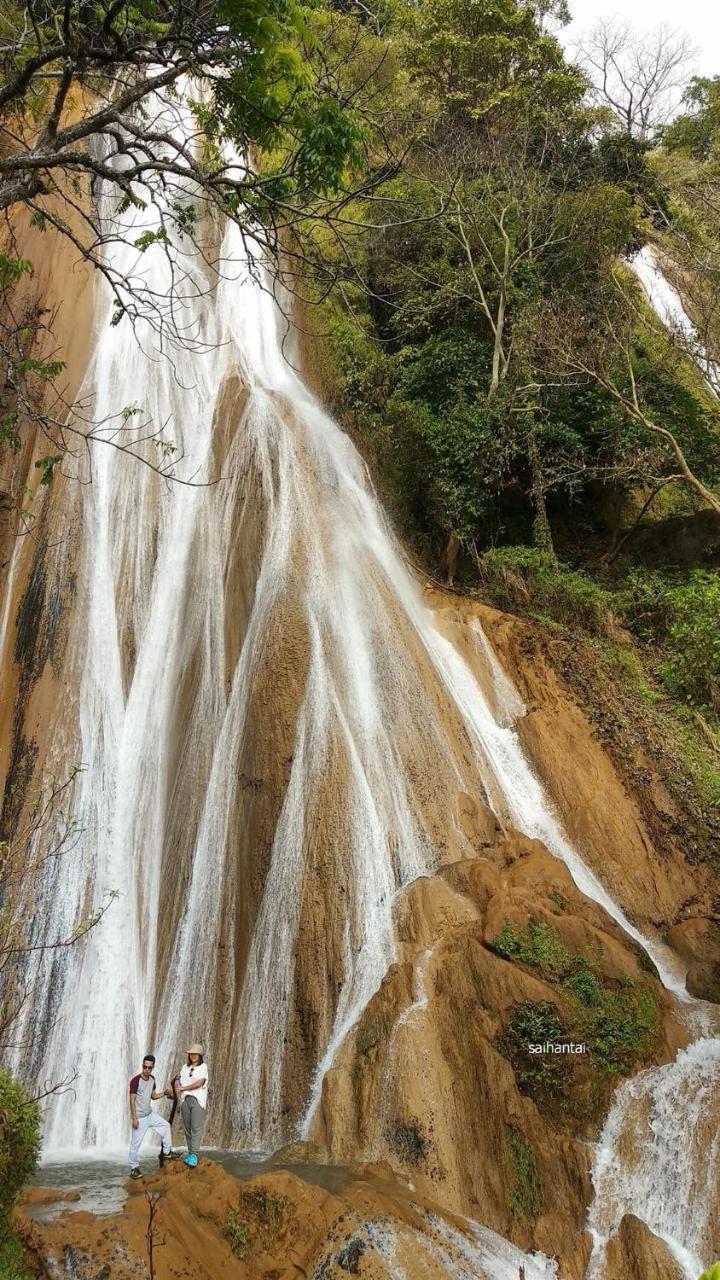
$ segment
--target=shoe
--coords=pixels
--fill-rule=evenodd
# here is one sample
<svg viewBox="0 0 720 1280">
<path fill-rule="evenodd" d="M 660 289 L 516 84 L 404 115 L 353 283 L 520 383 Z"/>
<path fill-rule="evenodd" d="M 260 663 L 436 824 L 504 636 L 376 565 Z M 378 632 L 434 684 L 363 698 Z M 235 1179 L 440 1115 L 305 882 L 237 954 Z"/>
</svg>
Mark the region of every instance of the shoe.
<svg viewBox="0 0 720 1280">
<path fill-rule="evenodd" d="M 160 1168 L 163 1168 L 165 1163 L 177 1158 L 176 1153 L 171 1150 L 166 1153 L 161 1151 L 158 1156 L 158 1160 Z"/>
<path fill-rule="evenodd" d="M 135 1167 L 130 1170 L 130 1177 L 134 1179 L 138 1179 L 142 1177 L 141 1171 L 139 1167 Z"/>
<path fill-rule="evenodd" d="M 198 1163 L 198 1158 L 195 1154 L 189 1153 L 184 1159 L 184 1163 L 189 1167 L 196 1167 Z"/>
</svg>

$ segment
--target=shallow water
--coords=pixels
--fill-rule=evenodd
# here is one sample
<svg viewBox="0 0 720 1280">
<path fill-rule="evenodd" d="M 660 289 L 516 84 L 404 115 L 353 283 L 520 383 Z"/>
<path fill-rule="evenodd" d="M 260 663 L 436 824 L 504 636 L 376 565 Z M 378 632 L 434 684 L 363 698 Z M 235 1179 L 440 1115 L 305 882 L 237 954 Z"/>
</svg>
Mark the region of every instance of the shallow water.
<svg viewBox="0 0 720 1280">
<path fill-rule="evenodd" d="M 69 1157 L 45 1162 L 30 1180 L 30 1185 L 79 1193 L 79 1200 L 60 1200 L 47 1204 L 29 1204 L 24 1207 L 27 1215 L 37 1221 L 47 1222 L 67 1212 L 87 1211 L 102 1216 L 120 1213 L 127 1197 L 126 1184 L 129 1172 L 124 1152 L 95 1159 Z M 310 1184 L 320 1186 L 332 1194 L 341 1191 L 347 1182 L 349 1171 L 346 1166 L 314 1164 L 269 1162 L 267 1152 L 208 1150 L 205 1154 L 221 1165 L 236 1179 L 245 1180 L 260 1173 L 287 1170 Z M 148 1145 L 142 1153 L 139 1167 L 146 1177 L 158 1170 L 157 1148 Z"/>
<path fill-rule="evenodd" d="M 87 1211 L 102 1215 L 106 1215 L 120 1212 L 127 1195 L 125 1187 L 129 1172 L 127 1165 L 120 1160 L 100 1159 L 84 1160 L 53 1162 L 44 1163 L 30 1180 L 30 1185 L 78 1192 L 81 1199 L 70 1201 L 59 1200 L 48 1204 L 27 1204 L 24 1208 L 26 1215 L 38 1221 L 47 1222 L 66 1212 Z M 143 1171 L 148 1173 L 157 1168 L 157 1156 L 151 1160 L 146 1158 L 142 1163 Z"/>
</svg>

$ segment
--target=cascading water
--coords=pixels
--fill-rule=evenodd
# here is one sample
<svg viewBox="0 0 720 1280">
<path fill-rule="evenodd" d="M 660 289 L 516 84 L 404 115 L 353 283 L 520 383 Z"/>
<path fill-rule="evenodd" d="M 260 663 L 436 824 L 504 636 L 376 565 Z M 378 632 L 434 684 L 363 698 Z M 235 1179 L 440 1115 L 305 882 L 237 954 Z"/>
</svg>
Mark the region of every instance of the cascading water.
<svg viewBox="0 0 720 1280">
<path fill-rule="evenodd" d="M 702 347 L 696 329 L 686 311 L 679 294 L 664 274 L 656 249 L 646 244 L 635 256 L 631 264 L 653 308 L 661 321 L 670 331 L 678 333 L 691 352 L 711 392 L 715 395 L 720 384 L 720 368 Z"/>
<path fill-rule="evenodd" d="M 707 1187 L 720 1157 L 720 1139 L 714 1105 L 720 1088 L 720 1040 L 700 1038 L 668 1065 L 638 1075 L 619 1089 L 599 1141 L 594 1170 L 595 1199 L 588 1219 L 595 1246 L 588 1270 L 588 1280 L 602 1277 L 603 1248 L 625 1213 L 635 1213 L 667 1244 L 688 1280 L 695 1280 L 712 1254 L 713 1209 Z"/>
<path fill-rule="evenodd" d="M 48 867 L 37 940 L 50 914 L 53 935 L 68 930 L 111 889 L 120 895 L 83 947 L 52 968 L 37 960 L 33 1008 L 52 1025 L 32 1068 L 44 1080 L 79 1076 L 76 1094 L 60 1096 L 47 1118 L 46 1150 L 116 1147 L 125 1132 L 124 1078 L 150 1046 L 168 1071 L 188 1039 L 207 1038 L 209 1061 L 220 1063 L 211 1117 L 217 1137 L 240 1144 L 270 1144 L 310 1126 L 326 1070 L 395 956 L 392 906 L 399 887 L 437 867 L 448 826 L 459 849 L 467 840 L 448 813 L 447 797 L 457 792 L 481 794 L 503 823 L 539 839 L 566 864 L 578 886 L 648 950 L 668 988 L 686 1000 L 682 971 L 667 948 L 642 937 L 568 842 L 511 726 L 520 704 L 479 627 L 474 638 L 495 685 L 490 700 L 454 647 L 440 632 L 383 519 L 355 450 L 283 357 L 281 312 L 258 281 L 238 226 L 208 227 L 206 255 L 178 246 L 133 247 L 134 239 L 158 226 L 159 208 L 127 212 L 123 234 L 107 247 L 116 271 L 143 283 L 149 298 L 173 297 L 173 325 L 159 333 L 148 319 L 111 328 L 111 300 L 101 289 L 96 342 L 82 391 L 100 420 L 137 406 L 184 454 L 186 469 L 210 487 L 169 486 L 113 448 L 95 449 L 92 484 L 83 488 L 80 562 L 70 612 L 64 679 L 75 694 L 54 737 L 51 765 L 83 761 L 74 806 L 84 828 L 82 850 L 66 865 Z M 191 129 L 187 108 L 165 103 L 176 128 Z M 631 1208 L 642 1217 L 639 1174 Z M 606 1221 L 598 1182 L 597 1232 Z"/>
<path fill-rule="evenodd" d="M 411 1262 L 414 1275 L 421 1267 L 421 1274 L 429 1280 L 443 1280 L 447 1275 L 456 1280 L 515 1280 L 524 1275 L 525 1280 L 557 1280 L 557 1263 L 537 1254 L 523 1254 L 514 1246 L 488 1229 L 466 1220 L 467 1235 L 432 1214 L 423 1214 L 426 1231 L 422 1232 L 410 1225 L 396 1226 L 383 1222 L 371 1221 L 358 1233 L 382 1259 L 391 1280 L 407 1280 L 406 1263 Z"/>
</svg>

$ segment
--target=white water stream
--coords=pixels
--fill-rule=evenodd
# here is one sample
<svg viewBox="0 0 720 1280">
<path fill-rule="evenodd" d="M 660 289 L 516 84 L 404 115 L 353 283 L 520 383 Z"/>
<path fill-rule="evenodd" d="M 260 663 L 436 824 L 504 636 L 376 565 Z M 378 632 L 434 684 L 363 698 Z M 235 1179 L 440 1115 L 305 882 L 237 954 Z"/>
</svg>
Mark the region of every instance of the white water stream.
<svg viewBox="0 0 720 1280">
<path fill-rule="evenodd" d="M 710 357 L 700 342 L 696 329 L 686 311 L 679 293 L 664 274 L 657 251 L 650 245 L 645 245 L 632 260 L 631 265 L 659 319 L 672 332 L 677 334 L 691 353 L 701 372 L 710 391 L 717 396 L 720 385 L 720 367 Z"/>
<path fill-rule="evenodd" d="M 667 987 L 685 1001 L 684 973 L 668 949 L 638 933 L 567 840 L 512 727 L 521 705 L 480 630 L 475 639 L 494 673 L 493 706 L 459 653 L 439 631 L 390 533 L 354 448 L 282 356 L 282 319 L 272 299 L 253 279 L 240 231 L 230 223 L 222 233 L 220 278 L 215 280 L 198 254 L 176 249 L 185 277 L 174 286 L 175 312 L 191 346 L 158 336 L 147 322 L 110 327 L 111 298 L 101 291 L 96 339 L 81 396 L 92 398 L 96 418 L 110 417 L 125 405 L 137 405 L 185 455 L 184 470 L 206 481 L 217 475 L 214 450 L 227 378 L 237 371 L 250 391 L 232 421 L 222 483 L 210 488 L 162 486 L 156 477 L 111 448 L 94 450 L 93 480 L 83 494 L 82 557 L 68 648 L 67 684 L 78 690 L 55 748 L 56 765 L 83 760 L 75 807 L 85 831 L 81 854 L 48 876 L 44 892 L 55 935 L 64 933 L 111 888 L 121 895 L 82 949 L 66 957 L 63 971 L 37 964 L 34 1009 L 51 1010 L 53 1023 L 36 1066 L 42 1080 L 78 1075 L 77 1093 L 61 1096 L 48 1115 L 45 1150 L 114 1149 L 126 1130 L 123 1080 L 152 1043 L 160 1064 L 174 1063 L 189 1033 L 207 1027 L 210 1064 L 238 1082 L 230 1101 L 232 1137 L 248 1147 L 282 1139 L 286 1052 L 314 806 L 336 742 L 344 757 L 342 975 L 317 1058 L 300 1132 L 307 1132 L 335 1053 L 396 956 L 391 904 L 400 887 L 438 864 L 430 824 L 422 817 L 394 730 L 412 709 L 411 730 L 460 790 L 467 787 L 438 707 L 441 697 L 464 727 L 477 783 L 502 821 L 541 841 L 567 865 L 577 885 L 647 949 Z M 237 837 L 230 818 L 238 802 L 238 758 L 253 732 L 253 696 L 289 591 L 307 639 L 306 670 L 288 775 L 243 973 L 234 974 L 222 951 L 242 908 L 241 894 L 227 895 Z M 676 1191 L 662 1132 L 646 1162 L 629 1173 L 614 1164 L 611 1121 L 602 1140 L 612 1178 L 596 1173 L 595 1228 L 600 1239 L 613 1219 L 611 1203 L 638 1214 L 692 1250 L 703 1233 L 667 1208 Z M 224 605 L 234 523 L 248 472 L 255 477 L 263 538 L 243 639 L 230 671 Z M 174 846 L 167 836 L 179 798 L 174 758 L 179 737 L 186 742 L 183 779 L 197 791 L 197 811 L 181 886 L 182 906 L 166 973 L 158 972 L 158 936 Z M 130 209 L 124 233 L 108 250 L 117 271 L 143 280 L 155 297 L 170 292 L 170 257 L 160 245 L 139 253 L 133 239 L 158 225 L 157 209 Z M 684 1063 L 679 1058 L 658 1085 L 669 1108 L 684 1088 Z M 233 1032 L 229 1041 L 214 1020 L 216 990 L 227 985 Z M 177 692 L 192 669 L 192 737 L 185 740 L 187 711 Z M 408 635 L 432 677 L 433 690 L 408 662 Z M 164 104 L 177 129 L 190 127 L 185 107 Z"/>
<path fill-rule="evenodd" d="M 517 1280 L 523 1272 L 526 1280 L 557 1280 L 557 1264 L 538 1253 L 526 1254 L 494 1232 L 468 1220 L 464 1222 L 467 1235 L 433 1214 L 423 1215 L 426 1230 L 421 1231 L 412 1226 L 373 1221 L 365 1224 L 365 1234 L 368 1242 L 384 1263 L 391 1280 L 408 1280 L 408 1275 L 421 1275 L 428 1280 L 442 1280 L 449 1275 L 455 1280 Z M 317 1270 L 312 1280 L 320 1280 Z"/>
</svg>

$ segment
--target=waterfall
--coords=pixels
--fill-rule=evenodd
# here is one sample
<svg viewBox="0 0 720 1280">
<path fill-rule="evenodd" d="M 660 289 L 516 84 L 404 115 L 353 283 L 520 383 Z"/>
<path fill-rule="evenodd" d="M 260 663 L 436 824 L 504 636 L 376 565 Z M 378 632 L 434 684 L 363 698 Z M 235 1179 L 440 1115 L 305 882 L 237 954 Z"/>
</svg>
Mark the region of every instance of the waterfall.
<svg viewBox="0 0 720 1280">
<path fill-rule="evenodd" d="M 33 1069 L 45 1081 L 78 1076 L 76 1090 L 55 1100 L 45 1130 L 45 1151 L 116 1148 L 126 1133 L 124 1082 L 145 1052 L 154 1051 L 164 1077 L 190 1040 L 204 1039 L 214 1079 L 211 1136 L 234 1144 L 267 1146 L 310 1128 L 326 1070 L 397 954 L 391 909 L 400 888 L 439 866 L 450 834 L 456 850 L 473 851 L 449 811 L 448 798 L 460 791 L 482 796 L 503 825 L 539 839 L 566 864 L 579 889 L 603 907 L 651 956 L 667 988 L 687 1003 L 683 969 L 667 948 L 639 933 L 568 841 L 512 726 L 523 707 L 477 623 L 472 637 L 493 678 L 492 697 L 439 629 L 383 517 L 358 453 L 283 356 L 284 320 L 236 223 L 204 226 L 203 253 L 184 242 L 138 248 L 134 241 L 161 224 L 157 199 L 119 215 L 103 196 L 107 226 L 123 217 L 123 233 L 106 246 L 115 271 L 139 283 L 148 300 L 173 298 L 167 313 L 113 326 L 110 290 L 99 282 L 97 332 L 81 395 L 111 425 L 140 411 L 182 455 L 194 485 L 168 484 L 112 446 L 94 448 L 91 483 L 83 486 L 77 577 L 64 585 L 69 628 L 62 677 L 70 694 L 56 724 L 49 764 L 83 762 L 73 800 L 84 838 L 70 861 L 49 864 L 37 918 L 35 941 L 68 931 L 112 889 L 119 895 L 84 945 L 54 964 L 31 959 L 34 1000 L 19 1038 L 32 1039 L 32 1019 L 48 1029 Z M 641 1217 L 648 1180 L 671 1167 L 660 1143 L 631 1177 L 624 1203 Z M 680 1058 L 660 1084 L 667 1110 L 683 1091 Z M 596 1238 L 611 1230 L 601 1176 L 596 1176 Z M 188 108 L 168 102 L 155 105 L 178 129 L 190 129 Z M 658 1208 L 653 1217 L 667 1233 L 683 1228 Z M 663 1180 L 653 1192 L 658 1205 L 673 1193 Z M 614 1139 L 608 1129 L 602 1148 L 609 1169 Z"/>
<path fill-rule="evenodd" d="M 701 1038 L 679 1054 L 671 1064 L 636 1075 L 618 1090 L 597 1148 L 593 1178 L 596 1195 L 588 1219 L 595 1246 L 588 1270 L 588 1280 L 602 1275 L 601 1261 L 605 1244 L 625 1213 L 635 1213 L 667 1244 L 689 1280 L 696 1280 L 712 1253 L 713 1208 L 711 1183 L 720 1158 L 720 1136 L 713 1107 L 720 1088 L 720 1040 Z"/>
<path fill-rule="evenodd" d="M 407 1280 L 418 1272 L 429 1280 L 444 1280 L 447 1276 L 455 1280 L 514 1280 L 524 1275 L 526 1280 L 557 1280 L 557 1263 L 537 1253 L 525 1254 L 495 1233 L 469 1220 L 464 1220 L 462 1232 L 436 1216 L 419 1210 L 424 1222 L 423 1232 L 413 1225 L 397 1225 L 375 1220 L 362 1224 L 358 1234 L 382 1260 L 386 1272 L 392 1280 Z M 314 1274 L 317 1280 L 322 1273 L 319 1267 Z"/>
<path fill-rule="evenodd" d="M 658 252 L 650 245 L 645 245 L 632 260 L 630 264 L 641 284 L 655 313 L 665 326 L 672 332 L 677 333 L 691 353 L 710 391 L 717 397 L 720 384 L 720 367 L 711 358 L 700 342 L 696 329 L 686 311 L 679 294 L 664 274 Z"/>
</svg>

